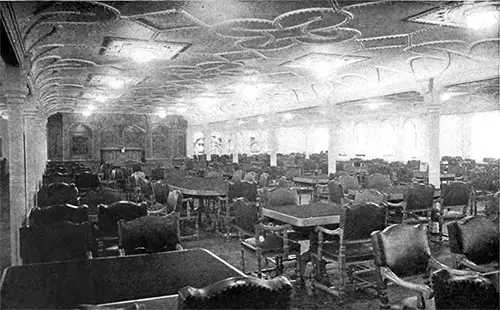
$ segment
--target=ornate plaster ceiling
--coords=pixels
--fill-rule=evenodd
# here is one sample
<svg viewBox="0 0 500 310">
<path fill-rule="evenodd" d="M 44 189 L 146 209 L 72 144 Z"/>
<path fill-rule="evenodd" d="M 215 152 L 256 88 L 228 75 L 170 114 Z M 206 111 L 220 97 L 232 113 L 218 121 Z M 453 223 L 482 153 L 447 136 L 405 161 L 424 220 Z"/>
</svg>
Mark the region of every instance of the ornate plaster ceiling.
<svg viewBox="0 0 500 310">
<path fill-rule="evenodd" d="M 80 112 L 92 105 L 97 113 L 156 113 L 161 110 L 169 114 L 182 114 L 193 125 L 289 111 L 304 111 L 315 106 L 321 115 L 351 109 L 363 99 L 401 93 L 397 98 L 402 105 L 409 108 L 408 100 L 416 104 L 420 85 L 430 78 L 443 86 L 482 80 L 498 76 L 499 64 L 499 41 L 498 26 L 480 30 L 466 28 L 458 17 L 485 8 L 493 8 L 498 16 L 499 2 L 375 1 L 256 0 L 252 1 L 222 0 L 201 1 L 51 2 L 4 2 L 2 8 L 12 13 L 11 33 L 17 31 L 22 39 L 15 47 L 31 54 L 30 81 L 39 106 L 48 113 L 76 111 Z M 470 99 L 478 89 L 465 89 Z"/>
</svg>

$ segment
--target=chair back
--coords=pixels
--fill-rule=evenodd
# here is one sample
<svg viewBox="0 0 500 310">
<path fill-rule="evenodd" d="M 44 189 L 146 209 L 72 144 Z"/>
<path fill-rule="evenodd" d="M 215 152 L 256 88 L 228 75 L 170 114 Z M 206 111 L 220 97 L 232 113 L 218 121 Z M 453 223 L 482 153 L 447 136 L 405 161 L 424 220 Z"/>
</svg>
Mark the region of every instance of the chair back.
<svg viewBox="0 0 500 310">
<path fill-rule="evenodd" d="M 122 168 L 113 168 L 111 171 L 110 176 L 110 180 L 125 180 L 126 178 L 126 174 Z"/>
<path fill-rule="evenodd" d="M 92 225 L 87 222 L 79 224 L 63 221 L 49 225 L 33 227 L 24 227 L 20 228 L 20 254 L 24 264 L 41 263 L 74 259 L 86 259 L 90 251 L 95 248 L 93 241 Z"/>
<path fill-rule="evenodd" d="M 68 221 L 74 223 L 82 223 L 88 221 L 89 209 L 87 205 L 78 206 L 67 204 L 58 204 L 43 208 L 37 207 L 32 209 L 29 214 L 29 225 L 34 227 L 50 225 L 59 222 L 64 221 Z"/>
<path fill-rule="evenodd" d="M 269 183 L 270 176 L 269 173 L 265 172 L 260 175 L 259 184 L 260 187 L 267 187 Z"/>
<path fill-rule="evenodd" d="M 228 191 L 228 198 L 230 202 L 237 198 L 242 197 L 243 197 L 242 183 L 241 181 L 238 181 L 234 182 L 229 182 Z"/>
<path fill-rule="evenodd" d="M 37 195 L 37 201 L 38 207 L 42 207 L 41 208 L 53 205 L 62 204 L 66 204 L 79 205 L 79 192 L 77 188 L 74 183 L 69 184 L 62 182 L 57 182 L 41 187 Z"/>
<path fill-rule="evenodd" d="M 125 250 L 126 254 L 132 254 L 137 253 L 140 249 L 144 249 L 148 253 L 152 253 L 176 250 L 176 245 L 180 244 L 179 227 L 179 223 L 178 216 L 173 212 L 165 216 L 143 216 L 130 221 L 120 220 L 118 224 L 119 247 Z"/>
<path fill-rule="evenodd" d="M 162 180 L 157 181 L 153 183 L 153 188 L 155 195 L 155 201 L 160 203 L 163 204 L 167 203 L 168 196 L 170 191 L 168 183 Z"/>
<path fill-rule="evenodd" d="M 367 202 L 362 204 L 352 206 L 346 205 L 344 206 L 340 216 L 340 226 L 343 230 L 343 237 L 345 241 L 350 240 L 364 240 L 369 239 L 372 232 L 386 228 L 387 216 L 387 205 L 383 203 L 378 204 L 370 202 Z"/>
<path fill-rule="evenodd" d="M 371 238 L 373 249 L 374 261 L 377 266 L 386 267 L 390 268 L 395 274 L 401 277 L 406 276 L 422 274 L 426 271 L 431 253 L 429 246 L 426 232 L 422 227 L 403 224 L 394 224 L 381 231 L 376 231 L 372 233 Z"/>
<path fill-rule="evenodd" d="M 465 255 L 468 259 L 477 264 L 483 264 L 499 261 L 499 225 L 498 220 L 491 220 L 484 216 L 480 215 L 469 216 L 459 221 L 452 222 L 447 225 L 449 236 L 450 249 L 451 253 L 461 254 Z"/>
<path fill-rule="evenodd" d="M 169 193 L 167 201 L 167 207 L 169 211 L 169 212 L 174 211 L 179 212 L 183 216 L 186 211 L 183 202 L 183 197 L 184 197 L 181 191 L 179 190 L 174 190 Z"/>
<path fill-rule="evenodd" d="M 435 188 L 433 184 L 414 184 L 406 193 L 406 203 L 407 201 L 406 210 L 418 210 L 431 209 L 433 205 Z"/>
<path fill-rule="evenodd" d="M 342 199 L 343 197 L 344 199 L 344 189 L 341 183 L 337 182 L 331 179 L 328 183 L 329 201 L 332 202 L 340 204 Z"/>
<path fill-rule="evenodd" d="M 147 215 L 147 204 L 139 204 L 129 201 L 119 201 L 113 203 L 108 206 L 101 204 L 98 207 L 98 226 L 100 231 L 106 236 L 118 236 L 117 225 L 118 221 L 121 220 L 129 221 L 139 217 Z"/>
<path fill-rule="evenodd" d="M 179 290 L 178 305 L 178 309 L 288 309 L 291 298 L 291 292 L 292 286 L 289 280 L 283 276 L 279 276 L 273 279 L 268 280 L 252 277 L 233 277 L 222 280 L 203 288 L 196 288 L 189 286 L 183 288 Z"/>
<path fill-rule="evenodd" d="M 498 309 L 499 301 L 498 289 L 496 288 L 495 281 L 498 281 L 498 274 L 496 280 L 493 276 L 492 280 L 488 276 L 478 275 L 463 275 L 459 276 L 451 274 L 448 270 L 440 269 L 432 274 L 432 281 L 434 294 L 435 306 L 435 310 L 454 309 Z"/>
<path fill-rule="evenodd" d="M 371 202 L 377 204 L 383 203 L 387 202 L 387 195 L 378 191 L 379 190 L 371 189 L 367 189 L 360 191 L 356 192 L 353 203 L 354 205 L 359 204 L 363 204 L 367 202 Z"/>
<path fill-rule="evenodd" d="M 239 198 L 234 201 L 233 207 L 235 218 L 235 225 L 242 233 L 254 236 L 255 232 L 255 226 L 259 220 L 259 208 L 255 202 L 251 202 L 244 198 Z"/>
<path fill-rule="evenodd" d="M 297 191 L 283 188 L 278 188 L 268 191 L 263 195 L 264 205 L 274 206 L 287 205 L 294 205 L 298 204 L 298 200 L 299 196 Z"/>
<path fill-rule="evenodd" d="M 234 171 L 231 181 L 232 180 L 233 182 L 242 181 L 243 177 L 244 174 L 242 170 L 238 170 Z"/>
<path fill-rule="evenodd" d="M 76 187 L 80 190 L 85 189 L 98 188 L 102 182 L 96 173 L 84 172 L 83 172 L 75 176 L 75 183 Z"/>
<path fill-rule="evenodd" d="M 257 201 L 257 191 L 258 185 L 256 182 L 252 182 L 242 181 L 241 183 L 242 197 L 244 197 L 250 201 Z"/>
<path fill-rule="evenodd" d="M 341 175 L 340 177 L 339 175 L 338 181 L 342 186 L 345 191 L 350 190 L 355 190 L 359 189 L 359 182 L 357 178 L 352 176 L 346 175 Z"/>
<path fill-rule="evenodd" d="M 373 173 L 367 177 L 367 188 L 384 188 L 389 187 L 392 185 L 391 180 L 389 175 L 378 173 Z"/>
<path fill-rule="evenodd" d="M 441 185 L 441 196 L 443 203 L 443 207 L 450 206 L 468 205 L 471 193 L 471 188 L 470 184 L 460 181 L 457 181 L 446 184 L 445 183 Z"/>
</svg>

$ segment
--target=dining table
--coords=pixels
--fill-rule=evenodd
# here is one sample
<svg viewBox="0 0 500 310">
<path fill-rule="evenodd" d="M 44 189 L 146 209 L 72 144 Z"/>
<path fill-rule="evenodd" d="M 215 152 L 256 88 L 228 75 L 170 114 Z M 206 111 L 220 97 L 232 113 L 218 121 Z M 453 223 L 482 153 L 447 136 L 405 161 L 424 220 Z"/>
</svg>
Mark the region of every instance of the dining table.
<svg viewBox="0 0 500 310">
<path fill-rule="evenodd" d="M 309 204 L 279 205 L 270 205 L 262 208 L 261 211 L 262 216 L 279 222 L 288 224 L 292 226 L 295 232 L 289 235 L 291 239 L 299 243 L 301 247 L 301 252 L 299 260 L 301 261 L 299 274 L 302 285 L 304 282 L 304 269 L 306 265 L 311 259 L 309 244 L 309 235 L 314 232 L 315 226 L 324 226 L 330 229 L 336 228 L 340 222 L 340 215 L 342 210 L 342 206 L 338 204 L 322 202 L 310 202 Z"/>
<path fill-rule="evenodd" d="M 4 270 L 0 285 L 0 309 L 76 309 L 83 305 L 93 305 L 97 308 L 128 308 L 136 304 L 145 305 L 147 309 L 177 309 L 178 290 L 186 286 L 201 288 L 230 277 L 246 276 L 245 274 L 208 250 L 200 248 L 196 249 L 119 257 L 109 257 L 12 266 Z"/>
</svg>

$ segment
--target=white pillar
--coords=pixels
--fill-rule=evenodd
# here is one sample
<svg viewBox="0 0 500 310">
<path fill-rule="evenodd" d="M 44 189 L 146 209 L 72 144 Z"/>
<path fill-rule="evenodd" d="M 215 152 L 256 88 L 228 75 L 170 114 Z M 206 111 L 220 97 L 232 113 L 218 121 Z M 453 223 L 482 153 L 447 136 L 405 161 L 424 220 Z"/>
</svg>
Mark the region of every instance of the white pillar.
<svg viewBox="0 0 500 310">
<path fill-rule="evenodd" d="M 338 131 L 338 125 L 336 121 L 331 119 L 328 125 L 329 136 L 328 151 L 328 174 L 337 172 L 336 171 L 336 163 L 338 155 L 338 146 L 339 142 Z"/>
<path fill-rule="evenodd" d="M 212 145 L 211 146 L 212 140 L 212 132 L 210 128 L 210 127 L 207 126 L 204 130 L 203 132 L 204 136 L 204 147 L 206 158 L 207 161 L 211 161 Z"/>
<path fill-rule="evenodd" d="M 471 113 L 466 113 L 468 114 L 464 114 L 460 115 L 461 119 L 461 144 L 460 149 L 461 153 L 460 155 L 464 158 L 472 158 L 472 143 L 473 145 L 472 136 L 472 128 L 473 114 Z"/>
<path fill-rule="evenodd" d="M 23 134 L 24 128 L 23 112 L 25 99 L 28 92 L 26 86 L 25 72 L 19 68 L 6 66 L 7 78 L 3 85 L 4 90 L 3 92 L 7 104 L 9 120 L 8 125 L 9 151 L 9 175 L 10 181 L 9 185 L 10 195 L 10 242 L 11 264 L 16 265 L 21 264 L 20 251 L 19 230 L 27 212 L 26 207 L 25 165 L 24 140 Z"/>
<path fill-rule="evenodd" d="M 277 154 L 279 147 L 278 130 L 277 126 L 279 125 L 275 122 L 275 116 L 274 114 L 270 116 L 268 124 L 268 140 L 270 155 L 270 166 L 277 166 Z"/>
<path fill-rule="evenodd" d="M 186 138 L 186 156 L 192 158 L 193 158 L 194 154 L 194 131 L 193 127 L 189 126 L 188 126 Z"/>
<path fill-rule="evenodd" d="M 440 188 L 440 128 L 441 90 L 436 84 L 435 86 L 432 78 L 427 85 L 425 85 L 423 94 L 425 103 L 427 107 L 428 111 L 424 118 L 425 126 L 424 131 L 424 138 L 425 140 L 429 175 L 429 183 L 435 186 L 435 188 Z"/>
<path fill-rule="evenodd" d="M 310 150 L 312 145 L 311 141 L 311 137 L 313 129 L 313 127 L 311 126 L 304 126 L 303 134 L 304 136 L 304 144 L 305 154 L 305 158 L 308 159 L 310 158 Z"/>
<path fill-rule="evenodd" d="M 405 133 L 404 126 L 406 117 L 405 116 L 401 116 L 396 120 L 395 125 L 395 135 L 396 139 L 395 152 L 395 160 L 398 161 L 407 163 L 405 162 L 409 159 L 405 158 Z"/>
<path fill-rule="evenodd" d="M 29 106 L 25 106 L 24 113 L 25 150 L 26 170 L 25 178 L 26 176 L 27 205 L 28 210 L 34 207 L 34 199 L 37 186 L 38 173 L 37 158 L 42 157 L 39 146 L 40 146 L 39 134 L 37 134 L 38 129 L 36 125 L 36 116 L 39 112 L 33 102 Z M 32 97 L 28 100 L 33 101 Z"/>
</svg>

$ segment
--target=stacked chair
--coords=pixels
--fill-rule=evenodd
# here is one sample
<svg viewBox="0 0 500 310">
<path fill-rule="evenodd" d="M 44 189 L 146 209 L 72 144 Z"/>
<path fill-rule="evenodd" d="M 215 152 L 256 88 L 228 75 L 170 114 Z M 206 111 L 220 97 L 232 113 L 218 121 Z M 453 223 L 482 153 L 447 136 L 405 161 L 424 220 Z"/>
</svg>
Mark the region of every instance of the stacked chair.
<svg viewBox="0 0 500 310">
<path fill-rule="evenodd" d="M 439 217 L 439 236 L 441 241 L 443 236 L 448 237 L 443 233 L 443 229 L 446 222 L 455 221 L 464 218 L 469 215 L 473 215 L 477 214 L 475 192 L 471 184 L 461 181 L 457 181 L 446 184 L 442 184 L 441 189 L 441 193 Z"/>
</svg>

